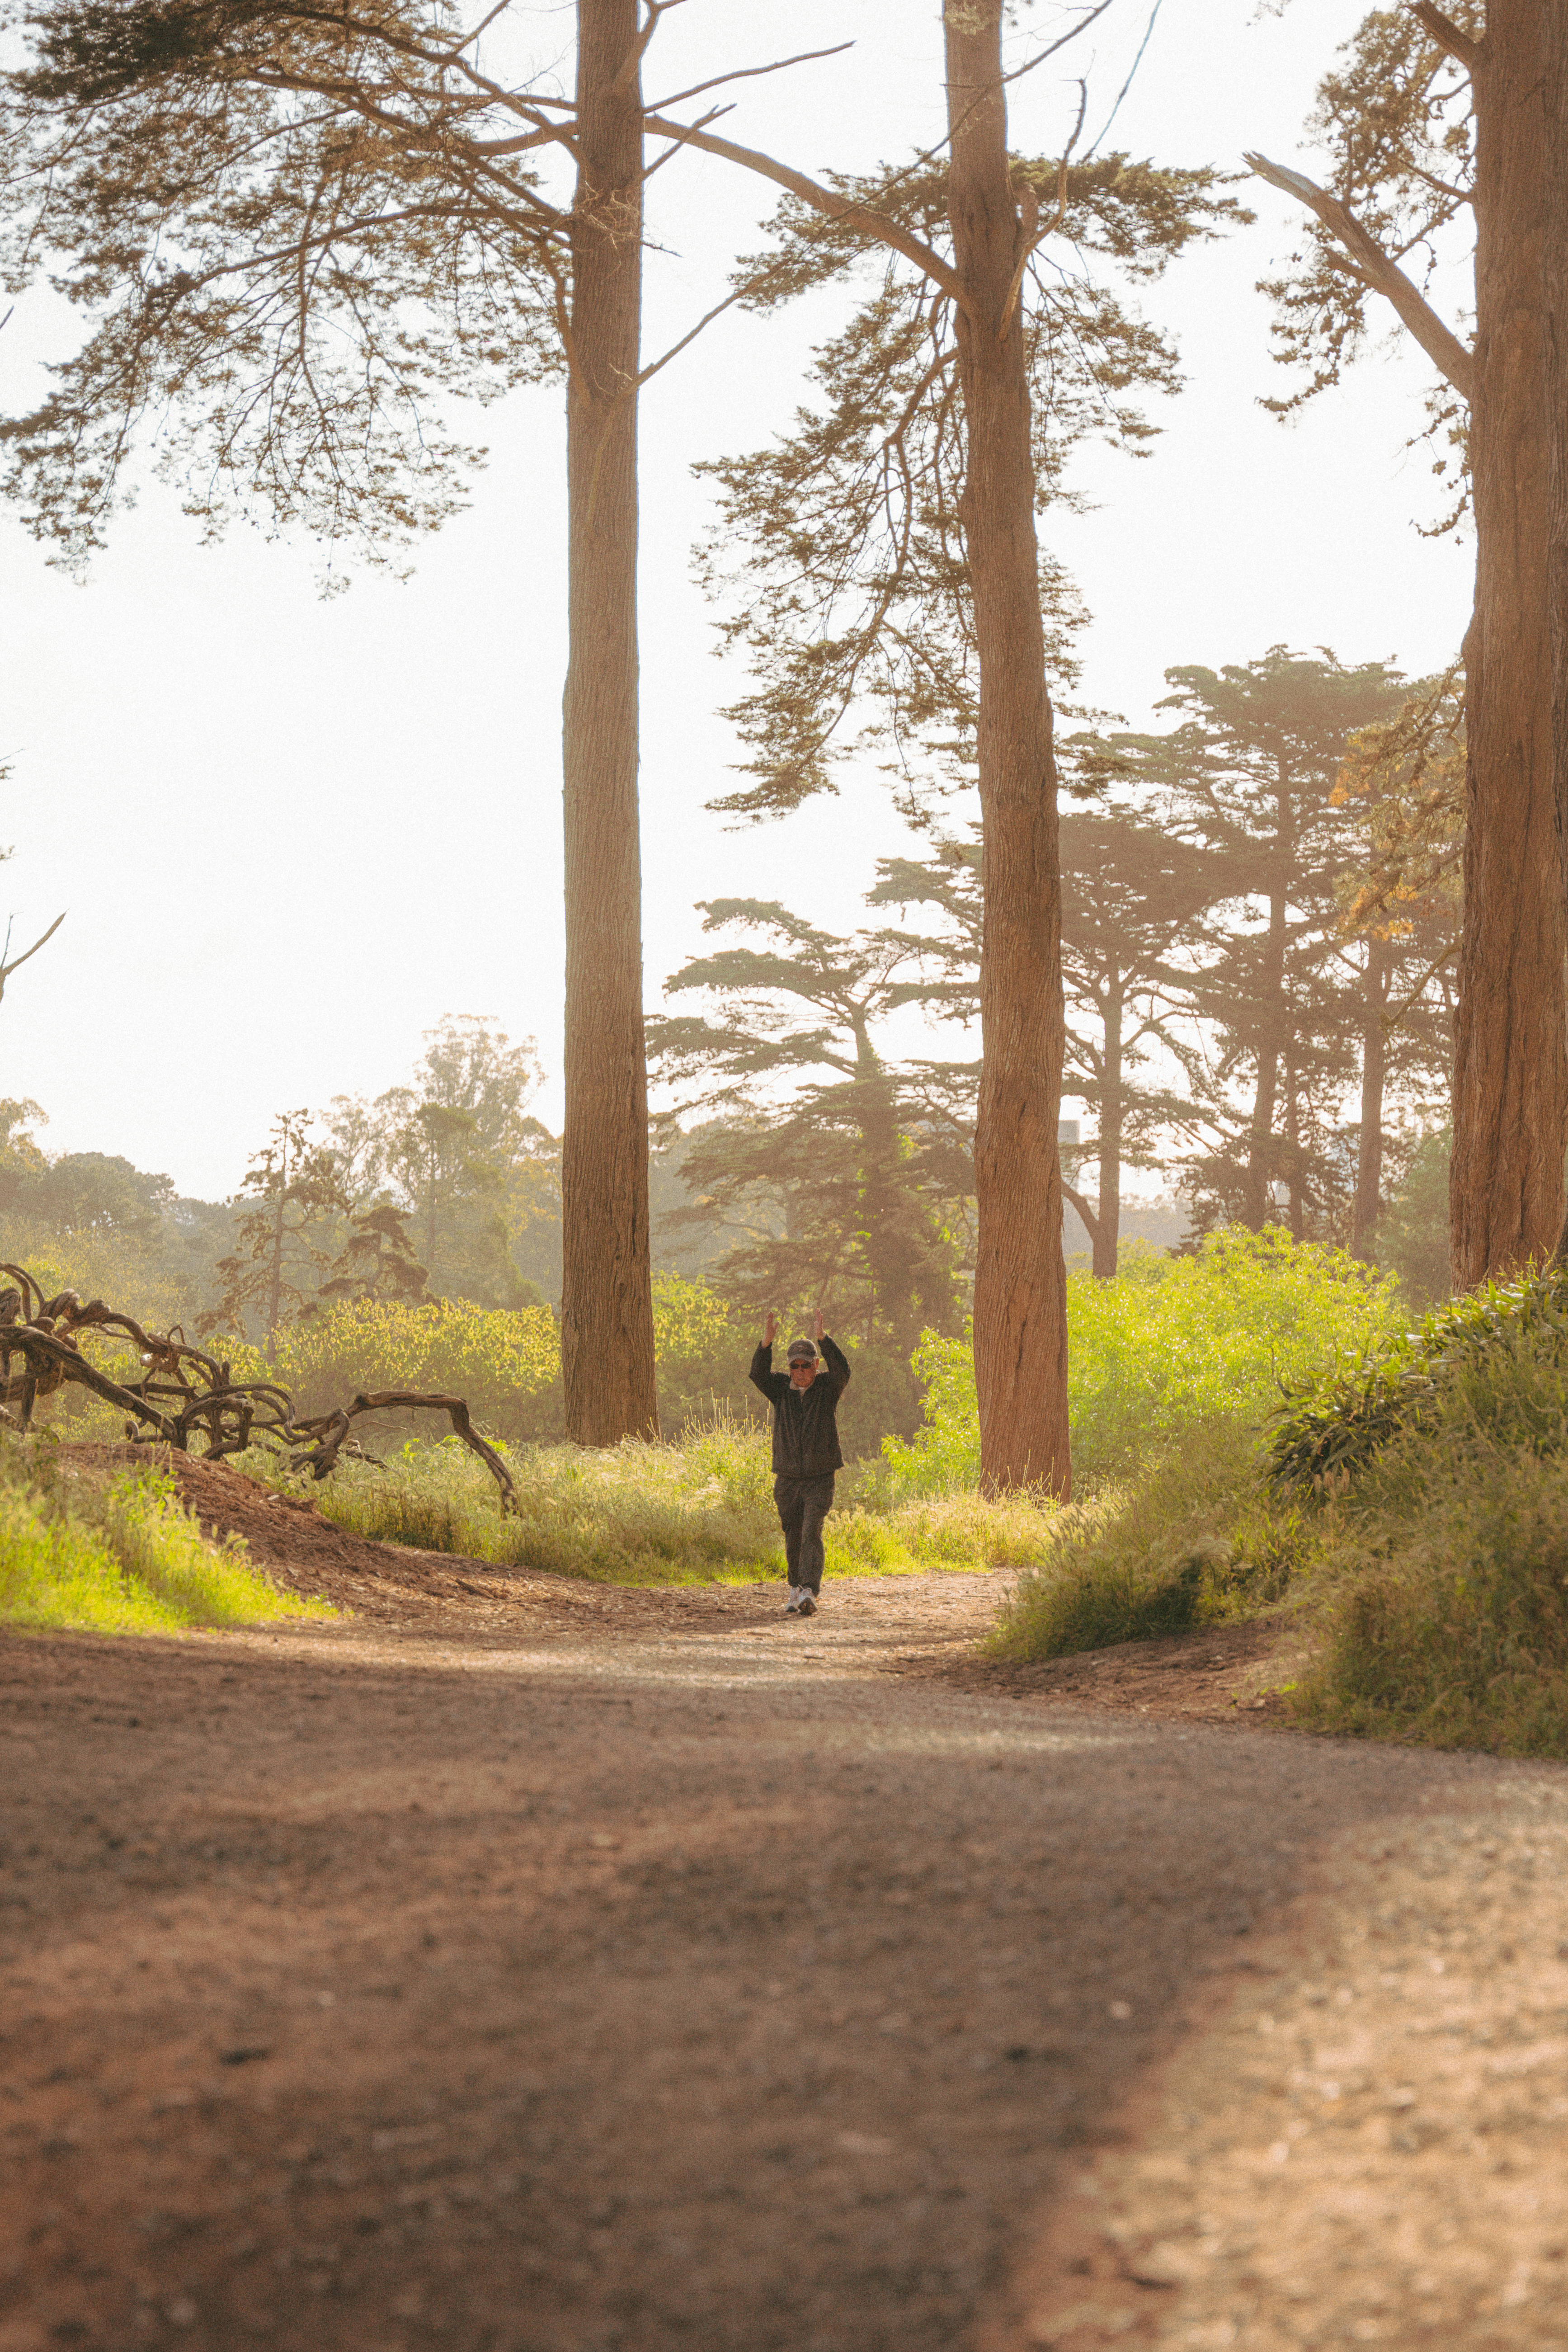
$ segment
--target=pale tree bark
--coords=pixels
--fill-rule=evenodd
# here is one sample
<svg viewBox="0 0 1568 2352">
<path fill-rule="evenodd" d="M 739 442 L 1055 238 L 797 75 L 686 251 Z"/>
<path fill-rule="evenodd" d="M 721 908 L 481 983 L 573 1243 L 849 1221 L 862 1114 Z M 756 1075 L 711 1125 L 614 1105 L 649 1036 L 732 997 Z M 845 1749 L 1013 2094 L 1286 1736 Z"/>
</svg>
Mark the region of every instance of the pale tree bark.
<svg viewBox="0 0 1568 2352">
<path fill-rule="evenodd" d="M 568 336 L 569 661 L 563 704 L 566 970 L 563 1130 L 562 1345 L 567 1434 L 577 1443 L 600 1445 L 658 1433 L 650 1269 L 646 1066 L 643 1026 L 638 812 L 637 431 L 640 330 L 643 136 L 637 0 L 578 0 L 577 182 L 572 221 L 573 290 Z"/>
<path fill-rule="evenodd" d="M 1060 903 L 1055 762 L 1039 593 L 1029 396 L 1016 278 L 1024 235 L 1009 181 L 1006 110 L 1001 60 L 1002 0 L 948 0 L 944 19 L 951 153 L 950 211 L 956 273 L 964 292 L 957 326 L 968 474 L 962 501 L 980 674 L 978 764 L 984 840 L 981 996 L 983 1061 L 974 1158 L 978 1226 L 973 1327 L 984 1486 L 991 1491 L 1036 1481 L 1064 1496 L 1069 1489 L 1066 1302 L 1057 1131 L 1065 1034 L 1060 965 Z"/>
<path fill-rule="evenodd" d="M 1243 1177 L 1243 1222 L 1251 1231 L 1259 1232 L 1274 1218 L 1275 1119 L 1279 1105 L 1280 1062 L 1289 1030 L 1285 989 L 1288 930 L 1287 881 L 1293 857 L 1294 841 L 1290 803 L 1281 777 L 1277 801 L 1278 826 L 1268 929 L 1265 940 L 1255 1096 L 1249 1122 L 1248 1152 Z"/>
<path fill-rule="evenodd" d="M 1384 1023 L 1394 963 L 1387 941 L 1371 935 L 1366 941 L 1367 960 L 1362 974 L 1363 1016 L 1363 1051 L 1357 1179 L 1353 1203 L 1351 1253 L 1357 1258 L 1370 1264 L 1380 1210 L 1384 1152 L 1383 1118 L 1386 1078 L 1387 1045 Z"/>
<path fill-rule="evenodd" d="M 1550 453 L 1543 260 L 1548 199 L 1545 112 L 1542 93 L 1543 17 L 1539 0 L 1489 0 L 1487 37 L 1471 54 L 1477 130 L 1476 341 L 1472 457 L 1477 548 L 1476 608 L 1467 641 L 1468 814 L 1455 1066 L 1455 1129 L 1450 1185 L 1450 1264 L 1457 1290 L 1551 1254 L 1563 1222 L 1563 1163 L 1568 1112 L 1563 823 L 1552 745 L 1552 650 L 1547 596 Z"/>
</svg>

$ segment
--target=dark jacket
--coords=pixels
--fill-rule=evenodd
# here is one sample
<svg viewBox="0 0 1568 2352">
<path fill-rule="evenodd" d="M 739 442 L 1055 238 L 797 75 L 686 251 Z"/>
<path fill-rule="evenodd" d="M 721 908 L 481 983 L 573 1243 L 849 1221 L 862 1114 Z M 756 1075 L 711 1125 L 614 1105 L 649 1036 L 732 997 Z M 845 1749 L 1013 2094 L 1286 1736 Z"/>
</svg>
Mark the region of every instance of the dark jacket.
<svg viewBox="0 0 1568 2352">
<path fill-rule="evenodd" d="M 795 1390 L 786 1372 L 773 1371 L 771 1347 L 759 1346 L 751 1362 L 750 1380 L 773 1407 L 772 1459 L 774 1475 L 812 1479 L 836 1471 L 844 1465 L 836 1422 L 837 1404 L 850 1379 L 850 1364 L 834 1341 L 824 1336 L 821 1344 L 823 1365 L 810 1387 L 803 1391 Z"/>
</svg>

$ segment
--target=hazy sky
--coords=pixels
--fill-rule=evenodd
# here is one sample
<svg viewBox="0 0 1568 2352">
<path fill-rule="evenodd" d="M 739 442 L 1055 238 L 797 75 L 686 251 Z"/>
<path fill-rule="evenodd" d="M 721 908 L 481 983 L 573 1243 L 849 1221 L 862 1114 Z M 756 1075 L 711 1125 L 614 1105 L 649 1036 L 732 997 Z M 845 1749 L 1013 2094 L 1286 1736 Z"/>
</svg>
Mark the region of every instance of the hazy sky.
<svg viewBox="0 0 1568 2352">
<path fill-rule="evenodd" d="M 12 516 L 3 516 L 5 671 L 0 751 L 12 761 L 0 838 L 16 845 L 0 887 L 22 943 L 67 906 L 64 930 L 12 983 L 0 1012 L 0 1091 L 43 1104 L 48 1149 L 119 1151 L 208 1197 L 232 1191 L 276 1109 L 384 1087 L 406 1075 L 426 1028 L 447 1013 L 482 1013 L 538 1041 L 549 1079 L 536 1108 L 558 1126 L 561 1000 L 559 701 L 564 658 L 562 396 L 553 388 L 516 396 L 482 420 L 491 456 L 468 510 L 425 547 L 406 585 L 371 572 L 330 604 L 317 598 L 312 551 L 244 529 L 205 549 L 172 493 L 150 479 L 82 588 L 54 572 Z M 1429 669 L 1453 657 L 1468 613 L 1470 549 L 1417 535 L 1441 509 L 1425 451 L 1404 446 L 1420 423 L 1426 366 L 1390 339 L 1342 390 L 1285 429 L 1257 405 L 1282 386 L 1254 282 L 1288 252 L 1297 225 L 1285 200 L 1248 182 L 1258 225 L 1184 262 L 1140 299 L 1179 335 L 1187 381 L 1146 461 L 1092 454 L 1078 474 L 1099 509 L 1044 524 L 1094 615 L 1083 644 L 1085 698 L 1142 722 L 1171 664 L 1247 659 L 1277 642 Z M 789 420 L 811 341 L 832 322 L 825 309 L 762 321 L 729 316 L 652 383 L 643 401 L 644 811 L 647 1001 L 700 941 L 694 900 L 722 895 L 781 896 L 824 926 L 848 929 L 900 831 L 873 773 L 778 824 L 736 832 L 705 811 L 738 753 L 718 709 L 742 683 L 712 658 L 713 617 L 690 579 L 690 551 L 710 510 L 695 460 L 757 446 Z M 1244 147 L 1297 161 L 1315 80 L 1364 10 L 1337 0 L 1259 16 L 1255 0 L 1165 0 L 1110 144 L 1166 163 L 1238 164 Z M 871 169 L 941 135 L 940 25 L 936 0 L 793 0 L 790 50 L 856 36 L 848 56 L 741 86 L 729 132 L 815 171 Z M 686 156 L 652 183 L 647 351 L 660 351 L 717 297 L 731 253 L 753 247 L 766 191 L 715 160 Z M 1015 88 L 1014 144 L 1058 152 L 1088 71 L 1091 131 L 1108 112 L 1148 25 L 1151 0 L 1119 0 L 1088 37 Z M 648 94 L 780 54 L 780 10 L 759 0 L 688 0 L 659 33 Z M 47 294 L 23 301 L 0 340 L 0 408 L 30 406 L 76 322 Z M 571 12 L 515 4 L 545 57 L 566 54 Z M 1020 48 L 1064 18 L 1047 0 L 1021 16 Z"/>
</svg>

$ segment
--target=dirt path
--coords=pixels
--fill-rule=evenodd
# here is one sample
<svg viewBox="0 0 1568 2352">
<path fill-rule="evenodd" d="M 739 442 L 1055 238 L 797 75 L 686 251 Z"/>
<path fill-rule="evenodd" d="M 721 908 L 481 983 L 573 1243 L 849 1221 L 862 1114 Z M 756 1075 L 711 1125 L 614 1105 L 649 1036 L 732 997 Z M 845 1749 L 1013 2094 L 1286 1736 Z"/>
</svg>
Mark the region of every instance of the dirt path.
<svg viewBox="0 0 1568 2352">
<path fill-rule="evenodd" d="M 629 1594 L 458 1564 L 351 1559 L 377 1603 L 352 1625 L 145 1643 L 12 1638 L 0 1643 L 0 2352 L 954 2352 L 954 2347 L 1568 2345 L 1568 1772 L 1311 1742 L 1231 1717 L 1248 1704 L 1247 1659 L 1163 1666 L 1148 1651 L 1064 1696 L 1059 1680 L 977 1685 L 962 1647 L 997 1597 L 994 1580 L 958 1576 L 841 1585 L 819 1618 L 786 1625 L 774 1590 Z"/>
</svg>

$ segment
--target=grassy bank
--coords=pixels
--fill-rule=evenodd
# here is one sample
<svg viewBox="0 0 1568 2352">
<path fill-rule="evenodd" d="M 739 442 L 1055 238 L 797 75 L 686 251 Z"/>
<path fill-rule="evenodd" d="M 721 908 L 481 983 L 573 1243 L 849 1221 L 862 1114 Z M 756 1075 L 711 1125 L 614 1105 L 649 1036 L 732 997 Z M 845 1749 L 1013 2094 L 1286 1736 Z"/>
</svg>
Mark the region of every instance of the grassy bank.
<svg viewBox="0 0 1568 2352">
<path fill-rule="evenodd" d="M 1516 1755 L 1568 1756 L 1568 1280 L 1559 1274 L 1475 1295 L 1334 1361 L 1269 1423 L 1250 1417 L 1194 1429 L 1131 1477 L 1059 1517 L 1040 1566 L 1023 1579 L 992 1640 L 998 1656 L 1043 1657 L 1200 1626 L 1271 1608 L 1294 1611 L 1311 1638 L 1313 1663 L 1287 1696 L 1297 1721 L 1314 1729 Z"/>
<path fill-rule="evenodd" d="M 107 1633 L 175 1633 L 185 1630 L 335 1614 L 324 1603 L 307 1603 L 280 1592 L 249 1564 L 242 1543 L 212 1544 L 181 1504 L 172 1479 L 150 1468 L 128 1473 L 100 1491 L 59 1470 L 47 1445 L 33 1446 L 0 1439 L 0 1623 L 35 1629 L 85 1630 Z"/>
</svg>

